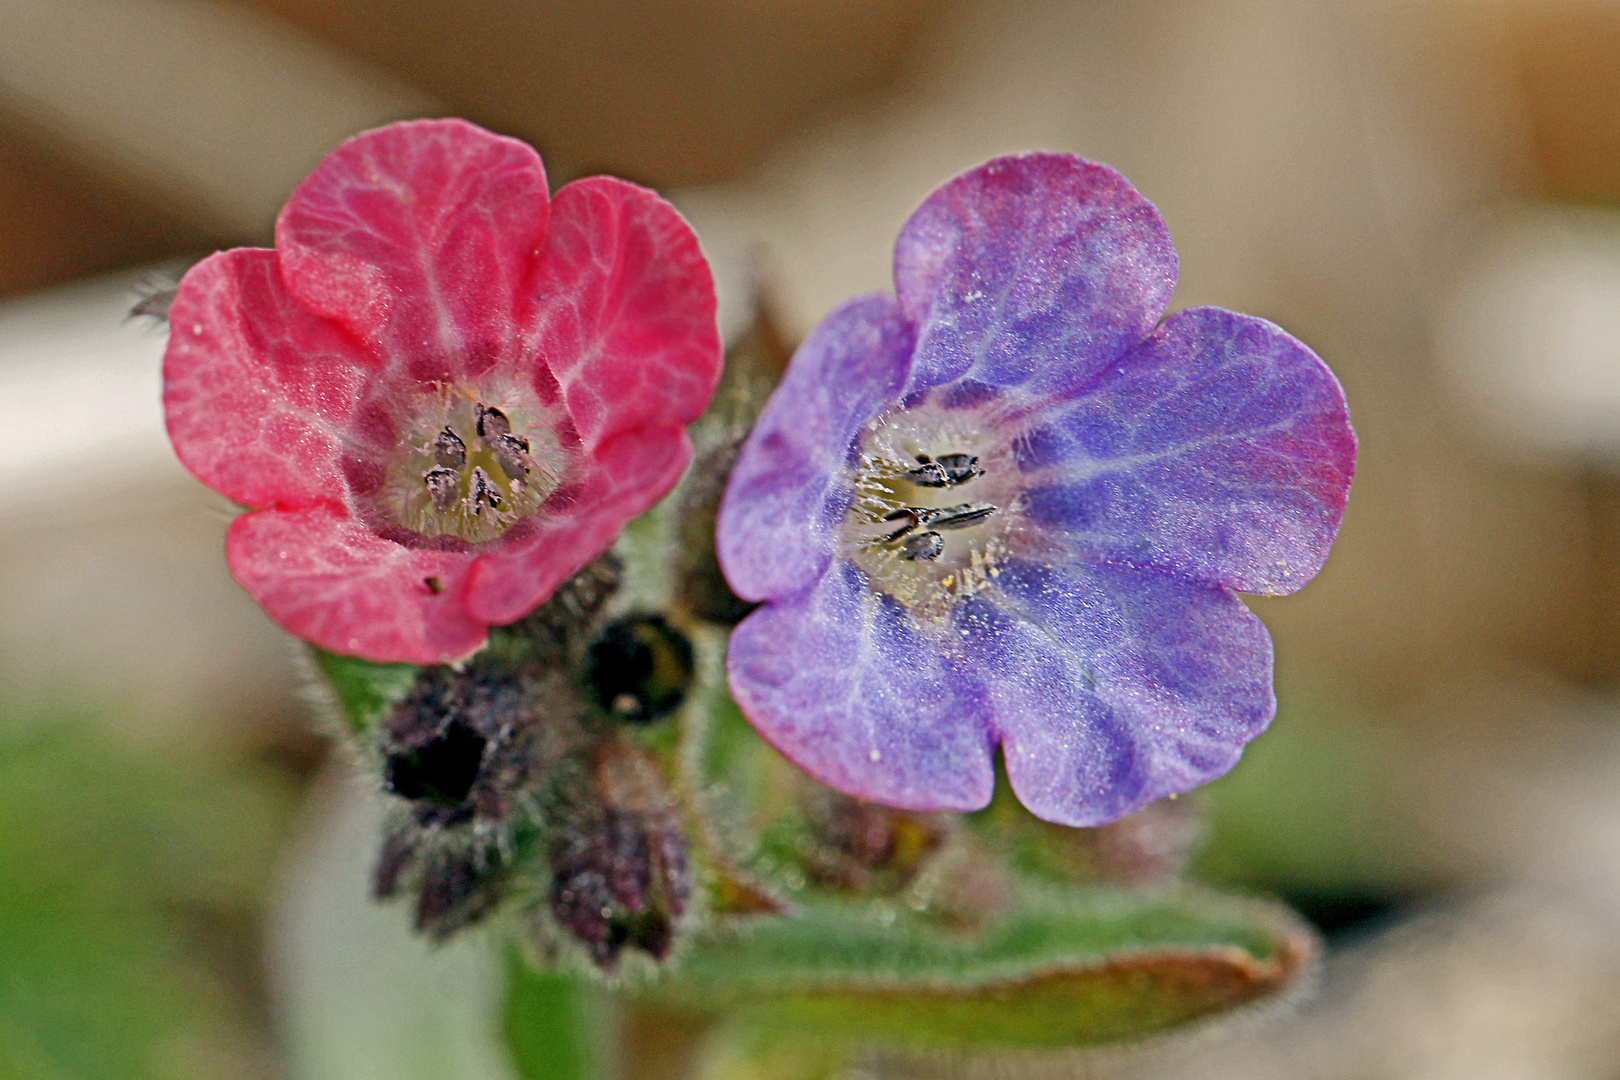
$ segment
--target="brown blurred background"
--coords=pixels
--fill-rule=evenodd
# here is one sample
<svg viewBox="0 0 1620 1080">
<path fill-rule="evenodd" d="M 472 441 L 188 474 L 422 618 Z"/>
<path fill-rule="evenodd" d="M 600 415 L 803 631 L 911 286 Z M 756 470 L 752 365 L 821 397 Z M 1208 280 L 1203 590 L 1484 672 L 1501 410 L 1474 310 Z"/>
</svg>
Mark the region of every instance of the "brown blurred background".
<svg viewBox="0 0 1620 1080">
<path fill-rule="evenodd" d="M 1145 1076 L 1620 1076 L 1620 715 L 1620 110 L 1620 3 L 1591 0 L 1079 0 L 0 0 L 0 391 L 21 418 L 67 409 L 0 479 L 0 725 L 38 732 L 70 712 L 113 754 L 225 776 L 259 794 L 233 886 L 198 900 L 181 885 L 154 897 L 159 930 L 183 943 L 150 977 L 187 980 L 201 969 L 219 1009 L 185 1014 L 169 1049 L 63 1068 L 54 1047 L 5 1051 L 8 1026 L 34 1031 L 0 992 L 0 1075 L 338 1076 L 265 981 L 264 916 L 298 879 L 282 846 L 323 749 L 303 718 L 289 646 L 227 579 L 219 549 L 225 508 L 154 451 L 155 426 L 95 442 L 118 418 L 62 397 L 84 358 L 76 328 L 112 316 L 152 265 L 238 243 L 265 243 L 280 199 L 323 153 L 352 132 L 405 115 L 457 114 L 536 144 L 556 181 L 605 170 L 661 188 L 689 212 L 718 264 L 733 323 L 762 295 L 787 337 L 801 336 L 836 301 L 887 282 L 889 244 L 910 206 L 940 180 L 997 152 L 1066 149 L 1117 165 L 1164 210 L 1184 260 L 1176 306 L 1213 303 L 1270 317 L 1317 348 L 1344 380 L 1363 448 L 1350 511 L 1328 570 L 1300 596 L 1254 603 L 1276 633 L 1283 707 L 1277 726 L 1211 799 L 1210 877 L 1285 894 L 1340 937 L 1321 1000 L 1296 1018 L 1145 1069 Z M 136 798 L 154 834 L 197 836 L 195 859 L 225 843 L 189 809 L 183 821 Z M 153 363 L 162 338 L 136 323 L 106 349 Z M 92 851 L 100 840 L 70 808 L 50 819 Z M 71 768 L 75 751 L 46 749 L 39 770 Z M 156 387 L 116 408 L 157 412 Z"/>
</svg>

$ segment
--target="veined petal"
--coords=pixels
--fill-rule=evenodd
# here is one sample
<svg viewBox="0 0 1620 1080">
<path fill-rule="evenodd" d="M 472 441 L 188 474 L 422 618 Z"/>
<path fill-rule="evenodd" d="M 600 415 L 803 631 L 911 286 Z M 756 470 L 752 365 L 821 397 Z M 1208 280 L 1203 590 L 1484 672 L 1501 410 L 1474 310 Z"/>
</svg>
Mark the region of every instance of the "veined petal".
<svg viewBox="0 0 1620 1080">
<path fill-rule="evenodd" d="M 1229 591 L 1137 567 L 1075 564 L 1052 569 L 1011 562 L 997 576 L 995 590 L 964 602 L 955 619 L 964 652 L 984 679 L 1009 778 L 1018 797 L 1036 816 L 1070 826 L 1105 825 L 1165 795 L 1183 792 L 1222 775 L 1238 761 L 1242 746 L 1266 728 L 1274 713 L 1271 641 L 1262 623 Z"/>
<path fill-rule="evenodd" d="M 466 592 L 466 610 L 476 619 L 498 625 L 513 622 L 530 612 L 568 578 L 611 545 L 626 522 L 650 508 L 673 487 L 691 459 L 692 447 L 684 427 L 674 425 L 626 433 L 597 448 L 578 486 L 563 500 L 541 507 L 520 534 L 505 540 L 477 559 L 470 572 Z"/>
<path fill-rule="evenodd" d="M 1015 441 L 1015 458 L 1027 476 L 1023 513 L 1077 558 L 1134 562 L 1247 592 L 1286 593 L 1299 589 L 1321 569 L 1344 512 L 1357 449 L 1342 390 L 1329 369 L 1306 347 L 1267 321 L 1211 307 L 1178 312 L 1138 348 L 1074 399 L 1044 413 Z"/>
<path fill-rule="evenodd" d="M 870 295 L 851 300 L 828 317 L 801 345 L 781 382 L 763 410 L 738 459 L 721 506 L 717 526 L 717 553 L 731 587 L 745 600 L 764 600 L 802 590 L 825 571 L 853 493 L 847 474 L 858 436 L 868 423 L 896 401 L 910 360 L 912 337 L 896 302 L 888 296 Z"/>
<path fill-rule="evenodd" d="M 593 177 L 564 186 L 553 203 L 550 234 L 536 282 L 526 300 L 524 320 L 530 335 L 529 350 L 539 356 L 558 385 L 582 439 L 588 445 L 649 424 L 688 424 L 704 410 L 718 381 L 722 356 L 712 276 L 692 229 L 672 206 L 648 189 L 611 177 Z"/>
<path fill-rule="evenodd" d="M 905 224 L 897 241 L 895 279 L 901 307 L 918 332 L 917 354 L 907 393 L 962 379 L 993 386 L 1021 386 L 1032 399 L 1068 392 L 1106 369 L 1153 330 L 1174 289 L 1179 264 L 1167 228 L 1154 206 L 1114 169 L 1066 154 L 1034 153 L 995 159 L 950 181 L 930 195 Z"/>
<path fill-rule="evenodd" d="M 979 687 L 948 664 L 946 654 L 922 633 L 902 607 L 874 592 L 864 573 L 841 559 L 811 588 L 791 599 L 777 600 L 754 612 L 732 632 L 727 657 L 728 677 L 738 705 L 760 734 L 805 772 L 844 793 L 903 809 L 972 811 L 988 803 L 994 782 L 986 705 Z"/>
<path fill-rule="evenodd" d="M 227 533 L 226 554 L 232 574 L 277 623 L 292 634 L 328 650 L 380 662 L 441 663 L 468 655 L 484 643 L 487 628 L 465 612 L 461 598 L 469 561 L 464 554 L 406 547 L 381 538 L 334 506 L 313 506 L 294 510 L 265 509 L 238 516 Z"/>
<path fill-rule="evenodd" d="M 344 432 L 379 364 L 338 326 L 309 312 L 284 287 L 275 251 L 237 248 L 205 259 L 186 274 L 170 310 L 171 336 L 164 359 L 164 403 L 169 433 L 181 462 L 200 480 L 240 504 L 293 506 L 341 500 L 347 488 L 341 466 Z"/>
<path fill-rule="evenodd" d="M 523 142 L 494 135 L 461 120 L 426 120 L 392 125 L 358 135 L 335 150 L 296 189 L 277 221 L 276 242 L 289 288 L 313 310 L 343 324 L 406 377 L 423 383 L 477 377 L 499 358 L 517 358 L 523 337 L 518 314 L 548 227 L 548 192 L 540 156 Z"/>
</svg>

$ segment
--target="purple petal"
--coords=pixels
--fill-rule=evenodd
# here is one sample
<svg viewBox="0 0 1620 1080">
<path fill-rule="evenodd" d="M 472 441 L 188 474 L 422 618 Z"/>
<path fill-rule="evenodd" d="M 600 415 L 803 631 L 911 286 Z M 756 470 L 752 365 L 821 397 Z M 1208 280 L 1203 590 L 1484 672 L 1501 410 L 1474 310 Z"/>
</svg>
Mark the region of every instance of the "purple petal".
<svg viewBox="0 0 1620 1080">
<path fill-rule="evenodd" d="M 1015 459 L 1029 475 L 1023 512 L 1036 528 L 1046 527 L 1079 559 L 1127 561 L 1248 592 L 1275 594 L 1296 591 L 1320 570 L 1344 513 L 1357 448 L 1342 389 L 1330 371 L 1307 347 L 1267 321 L 1214 308 L 1183 310 L 1076 399 L 1048 412 L 1015 442 Z"/>
<path fill-rule="evenodd" d="M 745 444 L 730 478 L 717 523 L 717 554 L 731 587 L 745 600 L 764 600 L 802 590 L 824 572 L 832 556 L 837 530 L 847 512 L 853 492 L 847 470 L 857 437 L 864 427 L 896 400 L 911 354 L 912 336 L 893 297 L 871 295 L 851 300 L 827 318 L 800 347 Z"/>
<path fill-rule="evenodd" d="M 995 592 L 970 599 L 957 611 L 957 626 L 966 656 L 985 679 L 1010 781 L 1022 804 L 1044 819 L 1072 826 L 1104 825 L 1168 794 L 1186 791 L 1225 773 L 1238 761 L 1242 745 L 1262 732 L 1274 714 L 1271 641 L 1262 623 L 1226 590 L 1139 568 L 1101 565 L 1040 568 L 1015 563 L 1002 567 Z"/>
<path fill-rule="evenodd" d="M 1067 391 L 1107 368 L 1151 331 L 1167 305 L 1177 277 L 1177 257 L 1165 224 L 1153 205 L 1114 169 L 1069 155 L 1041 153 L 996 159 L 949 182 L 929 196 L 903 227 L 896 247 L 896 285 L 903 311 L 918 328 L 918 348 L 908 393 L 964 378 L 995 386 L 1023 386 L 1036 398 Z"/>
<path fill-rule="evenodd" d="M 792 599 L 768 604 L 745 619 L 731 635 L 727 661 L 729 682 L 738 705 L 760 734 L 806 773 L 846 794 L 906 809 L 968 811 L 986 806 L 995 783 L 983 691 L 951 666 L 938 642 L 926 637 L 900 605 L 874 592 L 864 572 L 841 559 L 808 591 Z"/>
</svg>

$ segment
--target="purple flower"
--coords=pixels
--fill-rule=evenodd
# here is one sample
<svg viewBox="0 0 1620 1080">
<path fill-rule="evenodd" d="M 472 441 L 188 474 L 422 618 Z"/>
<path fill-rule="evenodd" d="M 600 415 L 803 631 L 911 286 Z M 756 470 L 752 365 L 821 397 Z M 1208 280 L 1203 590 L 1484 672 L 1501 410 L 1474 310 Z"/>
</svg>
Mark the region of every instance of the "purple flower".
<svg viewBox="0 0 1620 1080">
<path fill-rule="evenodd" d="M 995 159 L 936 190 L 905 224 L 896 246 L 896 294 L 857 297 L 832 314 L 803 344 L 739 456 L 717 526 L 720 562 L 738 595 L 764 604 L 734 630 L 727 663 L 735 700 L 761 734 L 807 773 L 847 794 L 907 809 L 974 810 L 990 799 L 998 743 L 1015 793 L 1039 817 L 1080 827 L 1101 824 L 1225 773 L 1274 715 L 1269 634 L 1234 593 L 1292 593 L 1320 570 L 1345 509 L 1356 446 L 1340 384 L 1314 353 L 1270 322 L 1214 308 L 1187 309 L 1159 322 L 1176 282 L 1177 255 L 1158 211 L 1116 171 L 1072 156 L 1044 153 Z"/>
</svg>

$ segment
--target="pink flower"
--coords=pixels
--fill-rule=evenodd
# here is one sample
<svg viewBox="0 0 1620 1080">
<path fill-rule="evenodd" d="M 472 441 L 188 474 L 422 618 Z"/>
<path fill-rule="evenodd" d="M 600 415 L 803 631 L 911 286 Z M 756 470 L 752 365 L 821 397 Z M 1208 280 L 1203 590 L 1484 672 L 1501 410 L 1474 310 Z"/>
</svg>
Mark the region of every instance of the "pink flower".
<svg viewBox="0 0 1620 1080">
<path fill-rule="evenodd" d="M 203 482 L 250 509 L 229 528 L 226 557 L 235 578 L 284 629 L 325 649 L 381 661 L 440 663 L 466 656 L 484 644 L 488 627 L 521 619 L 673 486 L 691 456 L 685 427 L 703 411 L 717 383 L 721 360 L 711 273 L 690 228 L 671 206 L 651 191 L 614 178 L 595 177 L 569 184 L 550 200 L 541 160 L 531 147 L 455 119 L 400 123 L 362 134 L 337 149 L 298 187 L 278 218 L 275 250 L 243 248 L 215 254 L 185 275 L 172 307 L 164 393 L 169 432 L 181 461 Z"/>
</svg>

